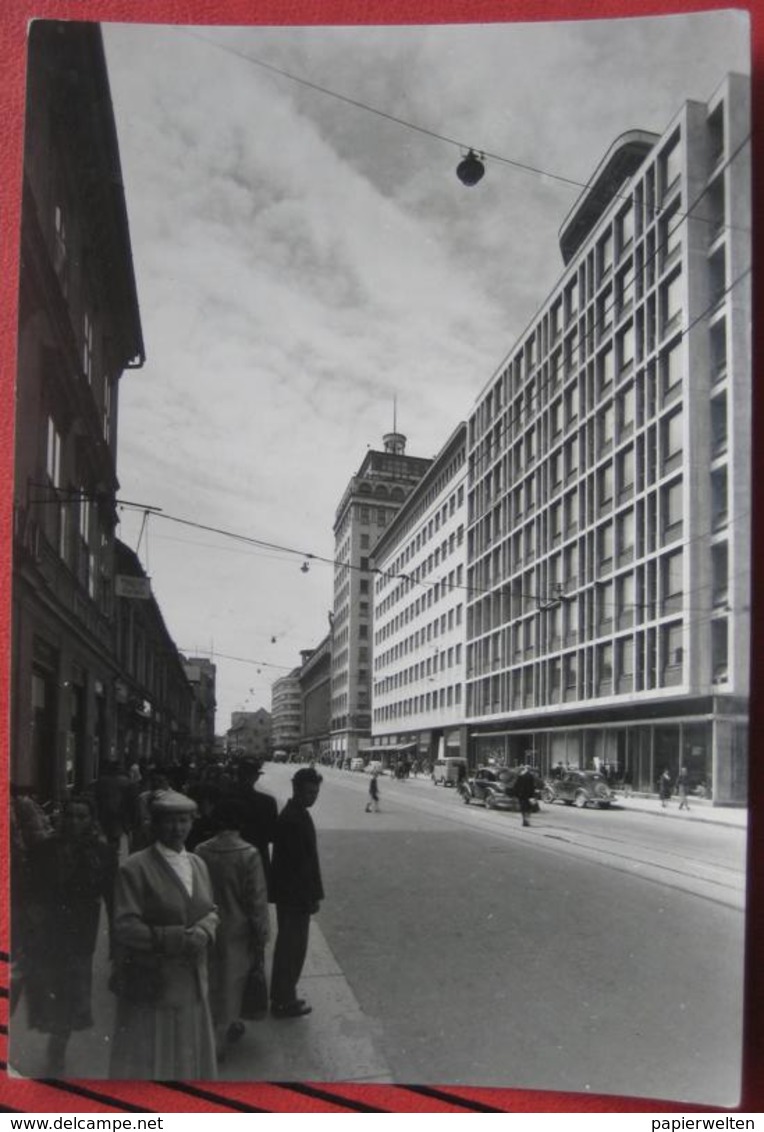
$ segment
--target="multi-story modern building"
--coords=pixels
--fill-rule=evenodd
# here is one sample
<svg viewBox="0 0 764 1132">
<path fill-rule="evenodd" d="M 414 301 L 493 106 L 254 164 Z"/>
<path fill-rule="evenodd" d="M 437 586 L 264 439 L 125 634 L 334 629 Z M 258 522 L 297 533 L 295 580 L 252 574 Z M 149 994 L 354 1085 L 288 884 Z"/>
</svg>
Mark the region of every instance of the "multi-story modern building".
<svg viewBox="0 0 764 1132">
<path fill-rule="evenodd" d="M 271 716 L 271 738 L 273 751 L 285 751 L 289 755 L 296 755 L 299 747 L 301 728 L 301 690 L 299 678 L 300 668 L 296 667 L 288 674 L 275 681 L 272 687 Z"/>
<path fill-rule="evenodd" d="M 444 754 L 463 755 L 467 754 L 464 695 L 464 656 L 466 636 L 466 424 L 459 425 L 374 545 L 372 751 L 388 767 L 402 760 L 423 765 Z"/>
<path fill-rule="evenodd" d="M 303 651 L 299 678 L 301 693 L 301 720 L 299 753 L 302 760 L 329 761 L 331 756 L 330 722 L 331 706 L 331 634 L 327 635 L 315 649 Z"/>
<path fill-rule="evenodd" d="M 92 23 L 39 21 L 30 25 L 22 206 L 14 501 L 13 620 L 11 782 L 31 789 L 44 799 L 58 798 L 67 788 L 86 786 L 98 772 L 100 761 L 117 758 L 116 709 L 119 666 L 115 653 L 114 552 L 118 383 L 124 371 L 143 364 L 144 351 L 116 134 L 100 28 Z"/>
<path fill-rule="evenodd" d="M 618 138 L 560 229 L 565 270 L 557 286 L 479 398 L 469 422 L 467 701 L 473 756 L 532 762 L 545 770 L 558 761 L 580 766 L 607 765 L 633 772 L 636 788 L 651 788 L 663 769 L 687 765 L 693 784 L 704 784 L 720 804 L 745 799 L 749 646 L 750 352 L 750 168 L 748 79 L 732 75 L 707 104 L 687 102 L 662 136 L 635 131 Z"/>
<path fill-rule="evenodd" d="M 356 474 L 352 477 L 337 508 L 334 525 L 335 547 L 334 599 L 331 639 L 331 743 L 333 760 L 343 762 L 368 749 L 371 735 L 371 606 L 372 601 L 370 561 L 371 549 L 432 462 L 428 459 L 406 456 L 405 451 L 406 437 L 395 431 L 383 437 L 384 451 L 369 450 Z"/>
</svg>

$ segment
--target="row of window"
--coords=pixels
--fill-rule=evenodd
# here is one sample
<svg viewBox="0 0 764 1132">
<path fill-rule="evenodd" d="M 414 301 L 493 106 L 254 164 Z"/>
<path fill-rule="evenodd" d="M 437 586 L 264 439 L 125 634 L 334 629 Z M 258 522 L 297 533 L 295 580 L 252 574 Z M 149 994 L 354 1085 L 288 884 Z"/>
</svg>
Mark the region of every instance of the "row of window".
<svg viewBox="0 0 764 1132">
<path fill-rule="evenodd" d="M 680 620 L 567 652 L 562 655 L 516 667 L 496 674 L 467 682 L 466 716 L 486 715 L 530 708 L 550 707 L 560 703 L 585 701 L 596 697 L 629 694 L 682 684 L 686 681 L 684 642 L 685 628 Z M 709 645 L 712 682 L 717 684 L 728 679 L 728 624 L 726 618 L 718 617 L 709 622 Z"/>
<path fill-rule="evenodd" d="M 462 645 L 460 643 L 435 652 L 435 654 L 419 661 L 397 672 L 384 677 L 374 683 L 374 696 L 388 693 L 416 682 L 434 677 L 439 671 L 444 672 L 448 668 L 461 664 L 462 658 Z"/>
<path fill-rule="evenodd" d="M 402 720 L 436 710 L 461 705 L 462 699 L 462 687 L 459 683 L 403 699 L 396 703 L 374 708 L 373 713 L 374 723 L 383 723 L 395 720 Z"/>
<path fill-rule="evenodd" d="M 389 649 L 381 653 L 373 659 L 375 669 L 381 668 L 406 656 L 413 654 L 415 650 L 437 639 L 444 634 L 462 624 L 463 607 L 461 603 L 453 607 L 398 642 Z"/>
<path fill-rule="evenodd" d="M 428 588 L 423 592 L 419 591 L 419 595 L 394 617 L 381 626 L 375 634 L 375 643 L 380 644 L 439 601 L 449 595 L 454 589 L 462 586 L 464 582 L 464 565 L 460 564 L 436 581 L 428 584 Z M 376 609 L 377 620 L 381 618 L 395 603 L 403 598 L 415 585 L 413 581 L 405 583 L 405 588 L 397 587 L 395 592 L 382 602 Z"/>
</svg>

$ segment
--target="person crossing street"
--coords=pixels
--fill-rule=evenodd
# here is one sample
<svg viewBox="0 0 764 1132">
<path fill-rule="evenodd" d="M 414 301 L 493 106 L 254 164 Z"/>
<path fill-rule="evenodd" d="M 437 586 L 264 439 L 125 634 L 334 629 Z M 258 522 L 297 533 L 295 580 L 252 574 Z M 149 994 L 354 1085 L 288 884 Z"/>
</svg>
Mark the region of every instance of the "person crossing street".
<svg viewBox="0 0 764 1132">
<path fill-rule="evenodd" d="M 372 773 L 369 788 L 369 800 L 367 803 L 365 812 L 379 812 L 379 794 L 378 775 L 376 771 Z"/>
</svg>

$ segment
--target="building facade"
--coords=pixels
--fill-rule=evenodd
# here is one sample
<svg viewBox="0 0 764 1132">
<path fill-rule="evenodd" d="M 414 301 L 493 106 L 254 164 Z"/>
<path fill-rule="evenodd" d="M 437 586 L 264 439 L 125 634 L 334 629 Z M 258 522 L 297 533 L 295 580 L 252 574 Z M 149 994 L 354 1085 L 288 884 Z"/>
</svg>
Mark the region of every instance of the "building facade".
<svg viewBox="0 0 764 1132">
<path fill-rule="evenodd" d="M 119 665 L 115 652 L 114 535 L 116 524 L 118 383 L 123 372 L 143 364 L 144 352 L 115 126 L 100 30 L 96 24 L 40 21 L 30 25 L 21 235 L 13 550 L 11 718 L 11 781 L 47 800 L 60 798 L 67 789 L 84 787 L 97 775 L 101 761 L 117 758 L 116 712 Z"/>
<path fill-rule="evenodd" d="M 331 716 L 331 635 L 327 635 L 315 649 L 303 651 L 303 661 L 299 675 L 301 694 L 301 723 L 299 752 L 301 760 L 329 762 L 331 758 L 330 720 Z"/>
<path fill-rule="evenodd" d="M 331 744 L 333 761 L 342 763 L 369 749 L 371 736 L 371 654 L 372 576 L 370 563 L 371 549 L 429 466 L 432 461 L 405 455 L 406 437 L 393 431 L 383 438 L 384 451 L 369 450 L 356 475 L 351 478 L 336 512 L 334 525 L 335 553 L 334 593 L 331 638 Z"/>
<path fill-rule="evenodd" d="M 210 659 L 201 657 L 184 658 L 185 673 L 194 694 L 191 719 L 191 733 L 193 740 L 193 753 L 195 757 L 209 758 L 214 754 L 215 746 L 216 676 L 216 666 Z"/>
<path fill-rule="evenodd" d="M 299 678 L 300 668 L 295 668 L 287 675 L 275 681 L 272 687 L 271 718 L 271 738 L 273 751 L 285 751 L 290 757 L 298 754 L 301 730 L 301 691 Z"/>
<path fill-rule="evenodd" d="M 750 545 L 750 171 L 748 79 L 732 75 L 707 104 L 687 102 L 661 137 L 636 131 L 618 138 L 559 232 L 566 269 L 552 294 L 479 398 L 469 421 L 467 708 L 473 756 L 538 765 L 606 766 L 632 775 L 636 789 L 650 789 L 666 766 L 675 779 L 679 766 L 718 803 L 737 803 L 746 798 Z"/>
<path fill-rule="evenodd" d="M 269 757 L 272 749 L 271 738 L 271 715 L 266 709 L 261 708 L 254 712 L 233 712 L 231 716 L 231 725 L 226 735 L 226 752 L 234 758 L 251 757 L 265 760 Z"/>
<path fill-rule="evenodd" d="M 464 688 L 466 627 L 466 424 L 459 425 L 374 546 L 372 740 L 372 753 L 386 768 L 401 761 L 426 765 L 443 755 L 467 755 Z"/>
<path fill-rule="evenodd" d="M 115 726 L 116 738 L 116 760 L 123 768 L 135 763 L 153 764 L 158 767 L 172 767 L 188 761 L 198 752 L 198 737 L 194 730 L 195 691 L 188 678 L 186 666 L 167 628 L 157 602 L 151 592 L 150 583 L 136 554 L 119 540 L 115 540 L 116 594 L 115 604 L 117 677 Z"/>
</svg>

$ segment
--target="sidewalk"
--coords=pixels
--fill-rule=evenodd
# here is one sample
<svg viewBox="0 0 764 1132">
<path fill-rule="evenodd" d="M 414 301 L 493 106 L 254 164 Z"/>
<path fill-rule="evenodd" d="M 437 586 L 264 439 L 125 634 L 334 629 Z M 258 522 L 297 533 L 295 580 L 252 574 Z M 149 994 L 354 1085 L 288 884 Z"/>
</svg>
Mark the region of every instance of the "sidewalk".
<svg viewBox="0 0 764 1132">
<path fill-rule="evenodd" d="M 701 799 L 689 799 L 689 810 L 680 811 L 678 798 L 671 798 L 666 807 L 662 807 L 658 795 L 633 794 L 627 798 L 620 791 L 616 791 L 616 805 L 625 810 L 653 814 L 661 818 L 671 818 L 688 821 L 709 823 L 746 830 L 748 823 L 748 808 L 716 806 L 709 800 Z"/>
<path fill-rule="evenodd" d="M 299 1019 L 274 1019 L 269 1015 L 259 1021 L 247 1023 L 245 1036 L 230 1048 L 225 1060 L 219 1067 L 219 1079 L 230 1081 L 339 1081 L 361 1083 L 391 1083 L 393 1078 L 381 1053 L 374 1024 L 362 1012 L 321 931 L 317 918 L 311 924 L 309 951 L 299 988 L 314 1008 L 311 1014 Z M 69 1045 L 66 1077 L 75 1080 L 102 1080 L 108 1078 L 109 1050 L 114 1021 L 115 999 L 106 986 L 109 972 L 107 932 L 103 916 L 93 971 L 93 1029 L 73 1034 Z M 10 1024 L 9 1076 L 44 1078 L 47 1036 L 27 1029 L 26 1008 L 23 996 Z M 266 960 L 270 970 L 272 941 Z M 274 914 L 272 938 L 276 935 Z"/>
</svg>

